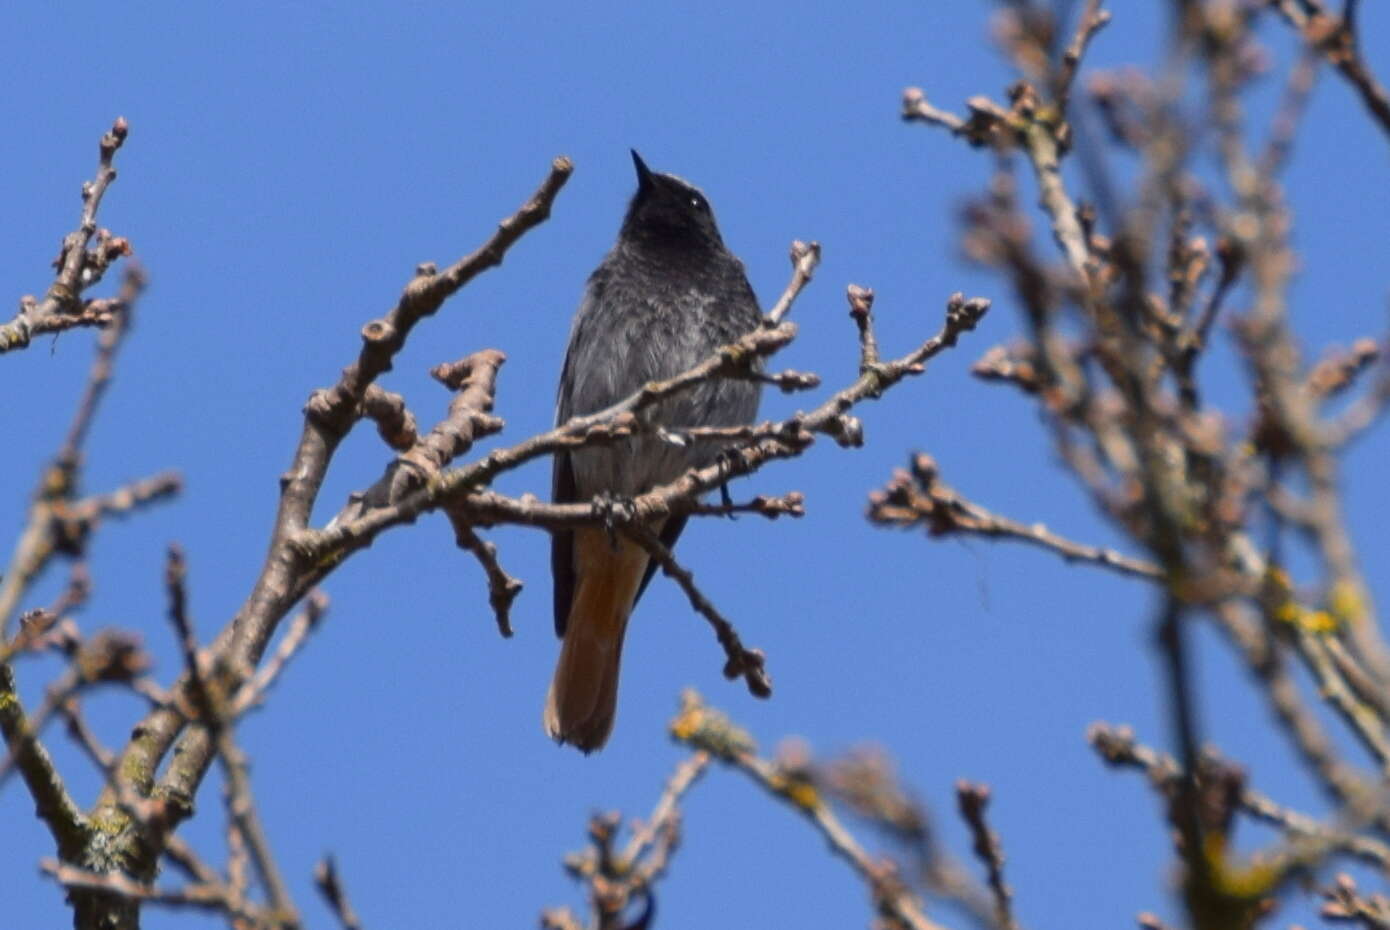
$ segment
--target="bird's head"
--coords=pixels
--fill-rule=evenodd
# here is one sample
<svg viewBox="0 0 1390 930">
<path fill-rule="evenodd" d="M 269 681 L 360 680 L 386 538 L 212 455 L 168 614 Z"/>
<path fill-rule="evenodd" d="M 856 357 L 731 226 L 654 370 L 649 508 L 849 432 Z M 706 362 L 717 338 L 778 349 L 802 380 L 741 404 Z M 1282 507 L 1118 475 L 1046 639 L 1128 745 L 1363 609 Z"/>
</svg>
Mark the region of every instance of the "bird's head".
<svg viewBox="0 0 1390 930">
<path fill-rule="evenodd" d="M 722 247 L 722 241 L 709 202 L 699 189 L 674 175 L 652 172 L 634 149 L 632 156 L 638 179 L 638 188 L 632 199 L 622 227 L 622 236 L 651 244 L 688 248 Z"/>
</svg>

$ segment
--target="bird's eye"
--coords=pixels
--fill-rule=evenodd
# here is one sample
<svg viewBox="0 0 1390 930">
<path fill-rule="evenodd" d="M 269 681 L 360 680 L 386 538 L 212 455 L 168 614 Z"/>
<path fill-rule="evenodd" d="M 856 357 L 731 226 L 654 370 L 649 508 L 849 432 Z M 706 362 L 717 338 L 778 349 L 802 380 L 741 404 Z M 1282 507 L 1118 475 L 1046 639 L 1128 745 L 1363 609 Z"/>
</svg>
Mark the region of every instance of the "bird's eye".
<svg viewBox="0 0 1390 930">
<path fill-rule="evenodd" d="M 704 198 L 698 195 L 693 195 L 690 200 L 690 205 L 698 211 L 707 212 L 709 208 L 707 203 Z"/>
</svg>

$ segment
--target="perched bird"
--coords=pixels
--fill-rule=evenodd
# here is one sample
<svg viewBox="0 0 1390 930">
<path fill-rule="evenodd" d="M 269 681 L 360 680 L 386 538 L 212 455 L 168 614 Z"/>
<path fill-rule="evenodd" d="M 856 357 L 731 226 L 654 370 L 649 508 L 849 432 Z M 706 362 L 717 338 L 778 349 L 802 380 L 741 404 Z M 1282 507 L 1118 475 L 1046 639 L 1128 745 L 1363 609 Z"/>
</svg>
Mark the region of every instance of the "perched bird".
<svg viewBox="0 0 1390 930">
<path fill-rule="evenodd" d="M 647 382 L 677 375 L 760 324 L 760 310 L 741 263 L 724 245 L 707 198 L 696 188 L 676 176 L 652 172 L 633 150 L 638 183 L 615 244 L 590 277 L 574 320 L 558 389 L 557 422 L 602 410 L 630 395 Z M 596 527 L 552 534 L 555 629 L 564 640 L 544 710 L 544 727 L 551 737 L 588 753 L 605 745 L 615 717 L 621 651 L 629 616 L 657 567 L 640 546 L 624 536 Z M 712 443 L 676 444 L 647 431 L 615 444 L 556 455 L 553 470 L 553 497 L 556 502 L 586 502 L 598 495 L 629 498 L 714 460 L 721 449 Z M 750 381 L 714 379 L 670 397 L 643 411 L 650 423 L 669 428 L 739 425 L 754 421 L 761 387 Z M 677 515 L 651 527 L 666 546 L 673 546 L 688 518 Z"/>
</svg>

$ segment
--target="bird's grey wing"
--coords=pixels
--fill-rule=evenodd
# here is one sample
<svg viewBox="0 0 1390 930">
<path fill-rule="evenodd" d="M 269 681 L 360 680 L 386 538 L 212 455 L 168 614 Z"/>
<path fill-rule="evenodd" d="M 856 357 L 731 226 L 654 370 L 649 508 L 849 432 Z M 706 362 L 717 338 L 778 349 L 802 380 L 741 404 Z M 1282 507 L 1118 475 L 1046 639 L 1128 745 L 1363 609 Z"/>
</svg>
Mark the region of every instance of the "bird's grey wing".
<svg viewBox="0 0 1390 930">
<path fill-rule="evenodd" d="M 681 412 L 690 425 L 736 425 L 755 420 L 761 388 L 749 382 L 717 381 L 700 386 Z M 724 343 L 730 342 L 757 327 L 761 317 L 756 297 L 741 267 L 735 260 L 730 272 L 739 293 L 727 310 L 714 318 L 718 323 L 713 333 L 704 333 L 705 344 L 699 346 L 691 355 L 690 365 L 700 361 Z M 658 537 L 667 550 L 673 549 L 689 520 L 688 514 L 669 518 Z M 638 601 L 658 569 L 656 561 L 650 561 L 637 592 Z M 704 465 L 704 456 L 691 459 L 690 465 Z M 722 414 L 711 415 L 711 408 L 722 408 Z"/>
<path fill-rule="evenodd" d="M 551 563 L 553 583 L 554 624 L 557 636 L 563 638 L 574 593 L 576 579 L 573 558 L 573 532 L 562 530 L 551 533 Z M 574 344 L 580 333 L 580 325 L 591 299 L 591 292 L 586 294 L 573 325 L 557 391 L 556 425 L 560 425 L 571 418 L 573 406 L 572 401 Z M 552 472 L 552 501 L 556 503 L 572 503 L 578 499 L 572 459 L 569 453 L 561 451 L 554 454 Z"/>
</svg>

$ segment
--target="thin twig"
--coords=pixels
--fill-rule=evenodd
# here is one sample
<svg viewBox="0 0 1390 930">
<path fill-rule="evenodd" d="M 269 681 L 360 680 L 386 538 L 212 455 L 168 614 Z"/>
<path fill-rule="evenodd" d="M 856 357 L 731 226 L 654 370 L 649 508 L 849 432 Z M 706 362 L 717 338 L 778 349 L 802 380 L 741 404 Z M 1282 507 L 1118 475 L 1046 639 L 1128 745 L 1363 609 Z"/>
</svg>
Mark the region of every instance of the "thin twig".
<svg viewBox="0 0 1390 930">
<path fill-rule="evenodd" d="M 44 333 L 53 333 L 77 326 L 107 325 L 128 306 L 119 299 L 81 305 L 81 293 L 100 280 L 111 261 L 130 253 L 129 242 L 97 228 L 96 219 L 101 200 L 116 176 L 112 158 L 128 136 L 128 124 L 124 117 L 118 117 L 99 143 L 100 160 L 96 177 L 82 185 L 83 206 L 78 228 L 64 237 L 59 255 L 55 262 L 58 274 L 42 300 L 24 299 L 17 317 L 0 326 L 0 353 L 28 346 L 33 336 Z M 93 236 L 100 237 L 97 249 L 88 249 Z"/>
<path fill-rule="evenodd" d="M 1002 845 L 997 834 L 989 826 L 985 817 L 985 810 L 992 795 L 988 786 L 960 780 L 956 784 L 958 807 L 972 834 L 974 854 L 986 868 L 989 888 L 994 897 L 996 913 L 995 917 L 997 925 L 1003 930 L 1017 930 L 1018 926 L 1012 913 L 1012 891 L 1003 878 L 1004 855 Z"/>
<path fill-rule="evenodd" d="M 856 325 L 859 334 L 860 354 L 860 370 L 865 371 L 878 363 L 879 357 L 877 344 L 873 326 L 872 307 L 874 299 L 874 291 L 852 284 L 847 287 L 847 297 L 850 307 L 849 313 Z"/>
<path fill-rule="evenodd" d="M 746 513 L 759 515 L 771 520 L 783 516 L 798 518 L 805 515 L 805 496 L 800 492 L 793 491 L 785 495 L 777 496 L 759 495 L 746 502 L 732 502 L 725 504 L 700 504 L 693 507 L 687 512 L 692 515 L 727 516 Z"/>
<path fill-rule="evenodd" d="M 307 641 L 327 612 L 329 601 L 327 594 L 318 590 L 313 590 L 306 596 L 304 609 L 291 620 L 273 655 L 259 668 L 255 674 L 237 693 L 230 710 L 231 716 L 238 717 L 263 703 L 269 690 L 279 679 L 286 667 Z"/>
<path fill-rule="evenodd" d="M 328 855 L 315 866 L 314 876 L 316 884 L 341 926 L 346 930 L 362 930 L 362 924 L 352 907 L 339 877 L 334 859 Z"/>
<path fill-rule="evenodd" d="M 121 872 L 96 873 L 60 863 L 50 858 L 40 861 L 40 871 L 53 878 L 65 888 L 99 892 L 141 902 L 220 913 L 258 927 L 284 927 L 284 923 L 257 909 L 244 904 L 239 905 L 228 898 L 225 884 L 210 885 L 196 884 L 175 888 L 159 888 L 133 880 Z"/>
<path fill-rule="evenodd" d="M 790 311 L 795 300 L 805 286 L 809 283 L 820 260 L 821 248 L 817 241 L 807 243 L 795 239 L 790 248 L 790 257 L 793 268 L 792 278 L 781 295 L 766 315 L 764 321 L 765 325 L 772 327 L 779 325 Z"/>
<path fill-rule="evenodd" d="M 1090 42 L 1101 29 L 1110 22 L 1110 11 L 1100 10 L 1101 0 L 1087 0 L 1076 30 L 1063 55 L 1054 77 L 1052 91 L 1058 110 L 1065 115 L 1070 94 L 1080 62 Z"/>
<path fill-rule="evenodd" d="M 1168 679 L 1168 703 L 1171 723 L 1183 765 L 1183 773 L 1178 782 L 1177 798 L 1174 808 L 1174 820 L 1183 840 L 1182 851 L 1195 882 L 1210 885 L 1210 865 L 1204 853 L 1204 831 L 1199 809 L 1200 800 L 1197 783 L 1200 739 L 1196 717 L 1196 696 L 1190 665 L 1190 636 L 1184 623 L 1185 613 L 1183 605 L 1170 594 L 1165 600 L 1156 620 L 1155 640 L 1164 661 Z"/>
<path fill-rule="evenodd" d="M 1258 170 L 1265 179 L 1273 179 L 1288 161 L 1302 117 L 1306 111 L 1319 70 L 1319 60 L 1313 49 L 1307 49 L 1290 71 L 1281 104 L 1273 123 L 1271 132 L 1264 151 L 1258 161 Z"/>
<path fill-rule="evenodd" d="M 93 362 L 83 394 L 66 437 L 55 460 L 61 468 L 77 469 L 86 436 L 98 410 L 101 399 L 111 380 L 114 359 L 132 323 L 134 306 L 146 285 L 145 273 L 139 265 L 133 262 L 127 265 L 116 300 L 125 311 L 116 315 L 112 324 L 104 329 L 98 340 L 97 355 Z"/>
<path fill-rule="evenodd" d="M 215 704 L 215 699 L 205 673 L 205 668 L 200 656 L 196 635 L 187 613 L 186 579 L 187 571 L 186 564 L 181 548 L 172 543 L 167 550 L 165 580 L 169 606 L 169 617 L 174 629 L 183 661 L 191 682 L 190 694 L 193 704 L 201 719 L 211 722 L 220 717 L 220 709 Z"/>
<path fill-rule="evenodd" d="M 1390 140 L 1390 95 L 1374 76 L 1359 49 L 1355 29 L 1355 4 L 1349 5 L 1344 20 L 1327 13 L 1317 0 L 1272 0 L 1272 4 L 1290 24 L 1299 30 L 1307 42 L 1325 56 L 1359 94 L 1369 114 Z"/>
<path fill-rule="evenodd" d="M 759 698 L 771 697 L 772 691 L 771 681 L 765 670 L 765 656 L 760 650 L 745 648 L 734 626 L 695 585 L 693 574 L 678 563 L 671 551 L 643 524 L 633 523 L 623 528 L 648 554 L 660 567 L 664 574 L 676 581 L 686 595 L 693 609 L 709 622 L 727 658 L 722 674 L 729 679 L 743 678 L 750 693 Z"/>
<path fill-rule="evenodd" d="M 884 488 L 870 494 L 868 518 L 876 523 L 904 528 L 921 524 L 935 537 L 957 534 L 976 535 L 994 539 L 1013 539 L 1054 552 L 1069 562 L 1084 562 L 1112 569 L 1124 575 L 1154 580 L 1163 578 L 1162 569 L 1156 563 L 1123 555 L 1117 551 L 1075 542 L 1054 533 L 1041 523 L 1024 524 L 996 514 L 964 498 L 940 481 L 935 461 L 927 454 L 913 456 L 911 470 L 898 470 Z"/>
<path fill-rule="evenodd" d="M 245 842 L 248 856 L 266 893 L 271 911 L 281 926 L 298 927 L 298 916 L 287 886 L 280 875 L 257 809 L 252 799 L 246 756 L 233 741 L 231 726 L 222 726 L 217 733 L 217 751 L 222 760 L 226 780 L 225 801 L 229 818 Z"/>
<path fill-rule="evenodd" d="M 175 835 L 167 838 L 164 852 L 166 858 L 180 869 L 196 884 L 214 885 L 220 882 L 221 878 L 213 867 L 204 861 L 183 838 Z"/>
<path fill-rule="evenodd" d="M 497 547 L 492 542 L 483 540 L 462 518 L 455 519 L 450 510 L 451 522 L 455 532 L 456 545 L 473 554 L 484 571 L 488 582 L 489 603 L 493 610 L 499 632 L 505 639 L 511 637 L 514 633 L 510 623 L 510 607 L 523 588 L 523 583 L 502 568 L 497 556 Z"/>
<path fill-rule="evenodd" d="M 81 710 L 80 698 L 74 696 L 65 701 L 59 710 L 65 720 L 67 733 L 84 752 L 92 763 L 104 776 L 109 778 L 113 770 L 115 762 L 115 754 L 103 745 L 89 726 Z"/>
<path fill-rule="evenodd" d="M 658 802 L 651 814 L 640 828 L 635 830 L 622 854 L 622 858 L 628 862 L 635 862 L 650 849 L 663 825 L 676 815 L 680 801 L 707 770 L 712 758 L 707 752 L 698 750 L 680 763 L 670 777 Z"/>
<path fill-rule="evenodd" d="M 228 854 L 227 859 L 227 867 L 228 885 L 233 895 L 243 898 L 247 895 L 250 886 L 252 870 L 250 852 L 243 833 L 235 822 L 229 819 L 225 831 Z"/>
</svg>

